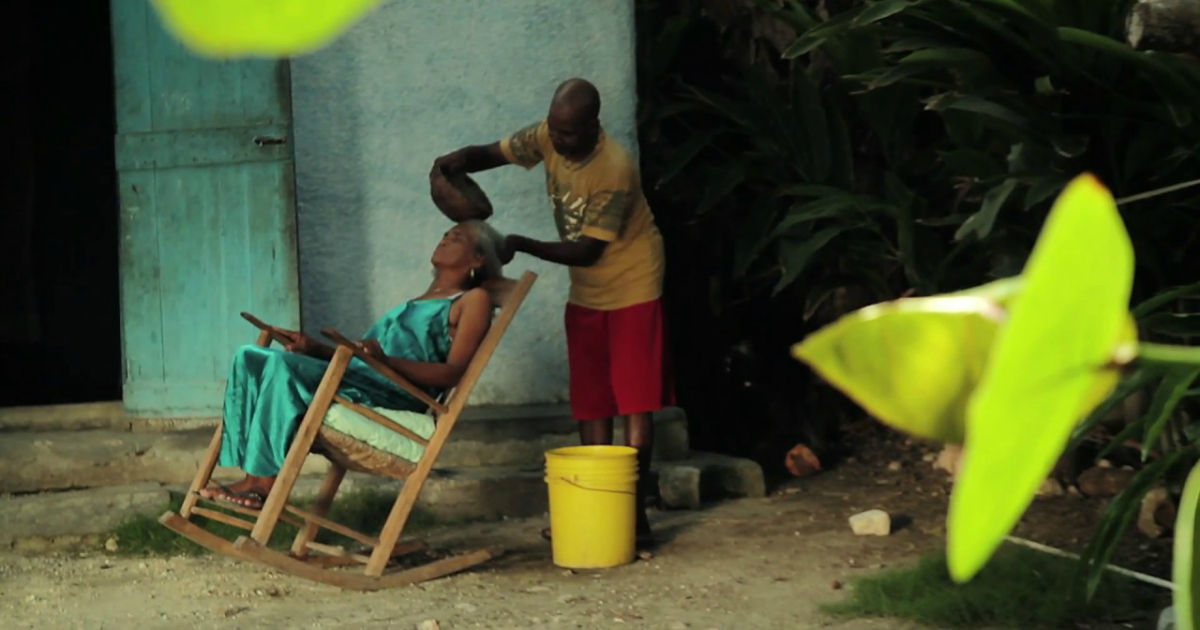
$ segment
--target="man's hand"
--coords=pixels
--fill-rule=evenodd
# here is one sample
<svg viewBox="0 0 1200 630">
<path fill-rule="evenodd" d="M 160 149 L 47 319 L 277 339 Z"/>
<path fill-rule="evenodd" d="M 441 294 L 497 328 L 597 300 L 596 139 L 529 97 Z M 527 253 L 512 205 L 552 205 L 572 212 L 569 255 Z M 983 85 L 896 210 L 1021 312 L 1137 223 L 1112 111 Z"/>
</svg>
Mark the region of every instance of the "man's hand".
<svg viewBox="0 0 1200 630">
<path fill-rule="evenodd" d="M 512 254 L 507 252 L 522 252 L 549 262 L 575 267 L 587 267 L 596 263 L 602 257 L 608 242 L 584 236 L 575 241 L 562 241 L 546 242 L 515 234 L 506 236 L 503 248 L 507 254 L 496 253 L 501 257 L 507 255 L 511 258 Z"/>
<path fill-rule="evenodd" d="M 506 265 L 512 261 L 517 251 L 516 246 L 519 236 L 510 234 L 505 236 L 496 253 L 502 265 Z"/>
<path fill-rule="evenodd" d="M 465 172 L 467 164 L 467 149 L 461 149 L 436 158 L 434 162 L 434 170 L 440 169 L 447 174 Z"/>
<path fill-rule="evenodd" d="M 357 349 L 373 359 L 386 363 L 387 357 L 378 341 L 374 339 L 365 339 L 355 343 Z"/>
<path fill-rule="evenodd" d="M 436 158 L 433 167 L 442 169 L 446 175 L 465 173 L 474 173 L 489 170 L 509 163 L 501 151 L 499 141 L 488 145 L 476 145 L 468 146 Z"/>
</svg>

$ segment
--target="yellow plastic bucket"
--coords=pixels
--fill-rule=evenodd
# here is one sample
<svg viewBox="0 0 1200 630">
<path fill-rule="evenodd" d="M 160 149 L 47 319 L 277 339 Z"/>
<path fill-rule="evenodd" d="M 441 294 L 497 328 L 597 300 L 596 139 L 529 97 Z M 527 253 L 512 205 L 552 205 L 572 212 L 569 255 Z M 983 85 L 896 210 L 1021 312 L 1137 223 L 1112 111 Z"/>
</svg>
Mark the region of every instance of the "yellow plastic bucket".
<svg viewBox="0 0 1200 630">
<path fill-rule="evenodd" d="M 608 568 L 633 562 L 635 555 L 636 484 L 638 478 L 636 449 L 625 446 L 580 446 L 554 449 L 546 452 L 546 482 L 548 486 L 553 563 L 560 567 L 576 569 Z"/>
</svg>

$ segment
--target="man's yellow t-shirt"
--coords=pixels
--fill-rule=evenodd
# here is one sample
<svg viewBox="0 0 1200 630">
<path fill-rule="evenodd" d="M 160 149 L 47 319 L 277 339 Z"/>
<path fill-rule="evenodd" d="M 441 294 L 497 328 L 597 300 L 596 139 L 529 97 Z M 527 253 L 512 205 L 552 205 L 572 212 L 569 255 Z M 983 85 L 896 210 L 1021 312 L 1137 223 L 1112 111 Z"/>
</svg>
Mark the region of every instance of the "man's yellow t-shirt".
<svg viewBox="0 0 1200 630">
<path fill-rule="evenodd" d="M 608 242 L 601 258 L 590 267 L 570 267 L 570 303 L 599 310 L 613 310 L 653 300 L 661 296 L 665 265 L 662 239 L 642 190 L 638 169 L 624 147 L 601 132 L 597 146 L 590 156 L 579 162 L 571 162 L 557 153 L 550 142 L 547 124 L 543 121 L 529 126 L 500 142 L 501 151 L 510 162 L 530 169 L 541 162 L 545 166 L 547 190 L 560 236 L 563 240 L 574 241 L 584 236 Z"/>
</svg>

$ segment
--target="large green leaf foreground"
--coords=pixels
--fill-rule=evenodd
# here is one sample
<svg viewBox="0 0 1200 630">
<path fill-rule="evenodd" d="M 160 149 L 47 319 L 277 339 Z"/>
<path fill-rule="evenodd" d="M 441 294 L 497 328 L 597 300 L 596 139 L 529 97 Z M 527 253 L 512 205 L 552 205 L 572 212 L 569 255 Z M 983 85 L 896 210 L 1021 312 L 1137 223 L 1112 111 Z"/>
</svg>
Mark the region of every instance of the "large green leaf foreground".
<svg viewBox="0 0 1200 630">
<path fill-rule="evenodd" d="M 1109 393 L 1120 377 L 1116 365 L 1127 363 L 1135 349 L 1136 331 L 1128 309 L 1134 262 L 1132 247 L 1109 190 L 1086 173 L 1071 182 L 1054 204 L 1021 277 L 950 295 L 905 299 L 861 309 L 815 333 L 793 348 L 793 354 L 881 421 L 897 429 L 922 438 L 965 444 L 961 471 L 952 494 L 948 522 L 948 566 L 955 581 L 966 582 L 981 569 L 1019 519 L 1067 443 L 1076 424 Z"/>
<path fill-rule="evenodd" d="M 377 5 L 380 0 L 152 0 L 167 28 L 186 46 L 199 55 L 218 58 L 232 58 L 253 56 L 277 58 L 312 52 L 326 45 L 347 30 Z"/>
<path fill-rule="evenodd" d="M 1200 601 L 1200 563 L 1196 563 L 1196 535 L 1200 527 L 1200 465 L 1193 468 L 1186 482 L 1177 518 L 1173 560 L 1173 579 L 1176 590 L 1174 597 L 1176 616 L 1180 630 L 1195 630 L 1200 628 L 1200 610 L 1197 606 Z"/>
</svg>

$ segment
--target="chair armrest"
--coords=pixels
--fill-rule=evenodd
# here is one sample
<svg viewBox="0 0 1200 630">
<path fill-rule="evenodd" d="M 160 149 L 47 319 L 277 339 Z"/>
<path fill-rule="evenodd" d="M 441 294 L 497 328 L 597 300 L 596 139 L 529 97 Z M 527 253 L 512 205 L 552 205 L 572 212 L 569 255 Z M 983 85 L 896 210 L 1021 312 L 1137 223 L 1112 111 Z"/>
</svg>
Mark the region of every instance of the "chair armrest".
<svg viewBox="0 0 1200 630">
<path fill-rule="evenodd" d="M 293 342 L 294 338 L 289 332 L 274 326 L 267 324 L 248 312 L 242 312 L 240 316 L 260 330 L 269 334 L 272 339 L 282 345 L 286 345 Z"/>
<path fill-rule="evenodd" d="M 353 355 L 387 378 L 394 384 L 410 394 L 440 414 L 446 413 L 448 409 L 425 392 L 420 389 L 410 381 L 382 362 L 360 351 L 354 343 L 333 328 L 324 328 L 321 332 L 337 345 L 345 347 L 351 351 Z"/>
</svg>

